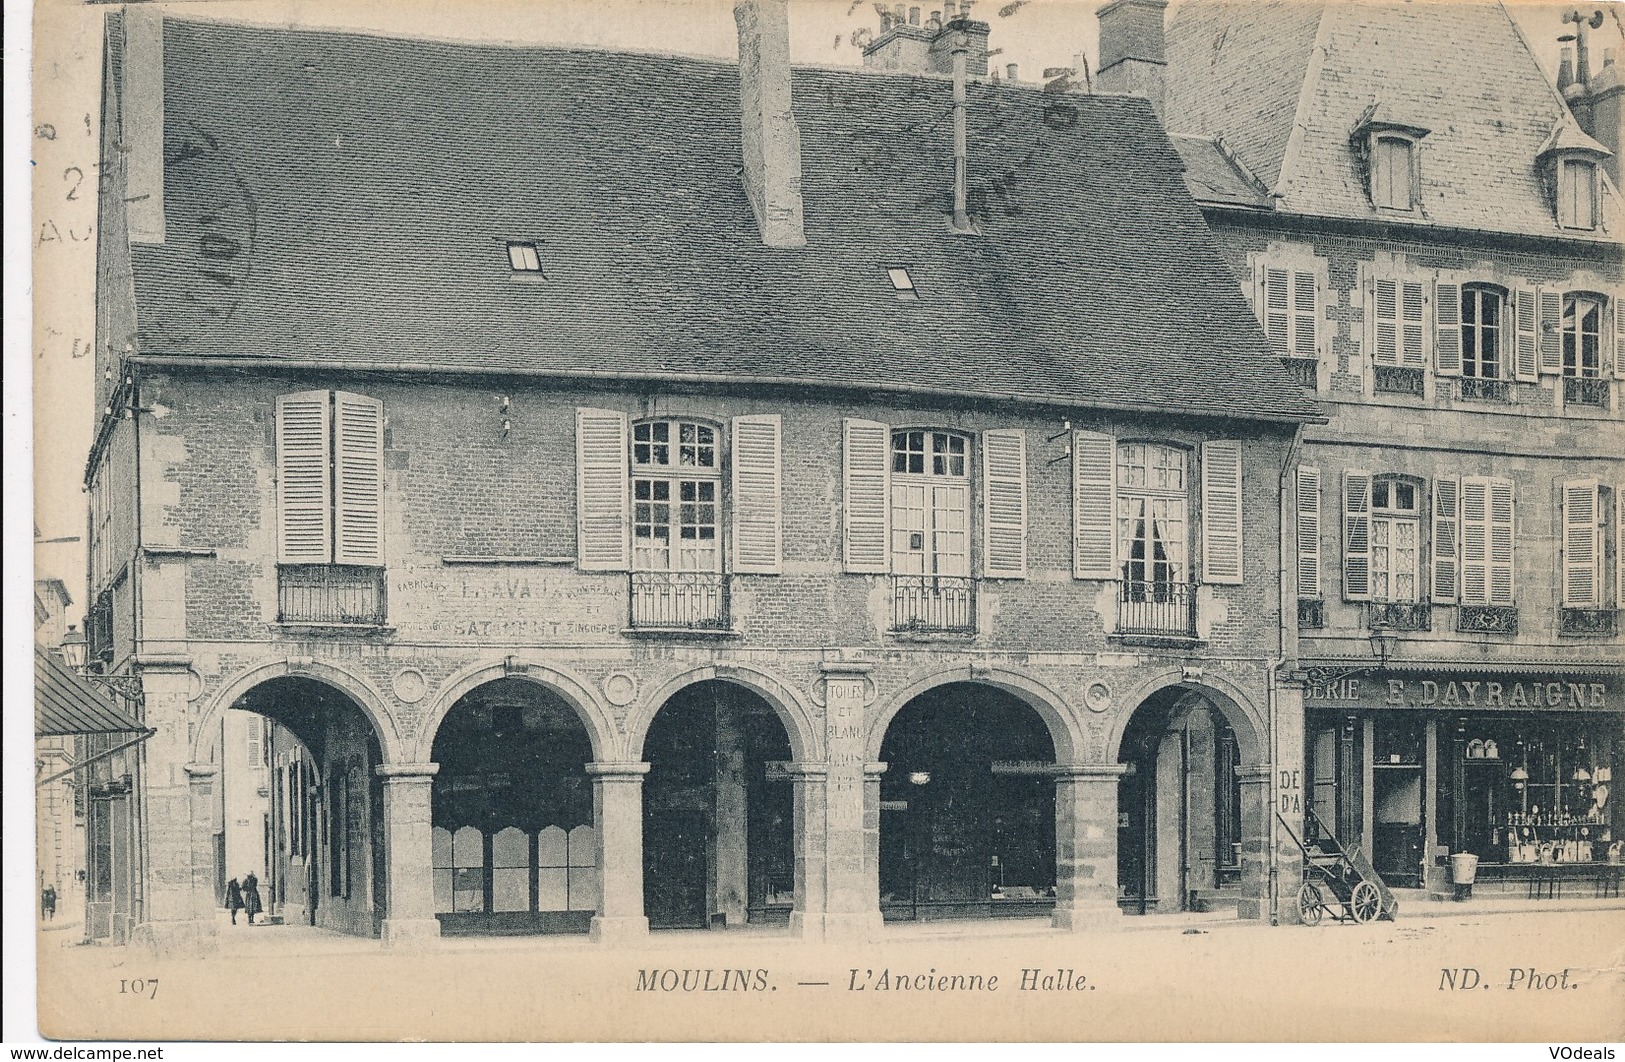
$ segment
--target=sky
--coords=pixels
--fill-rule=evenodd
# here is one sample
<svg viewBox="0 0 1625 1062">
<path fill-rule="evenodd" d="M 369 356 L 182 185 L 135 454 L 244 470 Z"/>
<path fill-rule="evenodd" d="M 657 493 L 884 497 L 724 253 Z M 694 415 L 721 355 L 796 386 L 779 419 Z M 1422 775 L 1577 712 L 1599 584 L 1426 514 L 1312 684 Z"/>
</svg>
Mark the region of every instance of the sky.
<svg viewBox="0 0 1625 1062">
<path fill-rule="evenodd" d="M 36 576 L 63 578 L 75 600 L 75 615 L 83 608 L 85 508 L 81 476 L 94 425 L 92 378 L 95 182 L 102 5 L 62 0 L 40 0 L 35 9 L 35 94 L 32 132 L 36 311 L 34 323 Z M 731 0 L 375 0 L 193 0 L 159 5 L 181 17 L 214 17 L 263 24 L 359 29 L 463 40 L 496 40 L 735 58 L 736 43 Z M 995 65 L 1017 62 L 1023 80 L 1038 80 L 1046 67 L 1070 67 L 1080 52 L 1094 62 L 1096 0 L 980 0 L 973 15 L 991 23 Z M 792 62 L 842 67 L 861 64 L 861 35 L 879 29 L 874 4 L 849 0 L 790 0 Z M 1550 76 L 1555 76 L 1562 13 L 1574 4 L 1508 5 Z M 1594 37 L 1594 52 L 1620 44 L 1619 4 L 1613 4 L 1615 15 Z M 942 7 L 942 0 L 924 0 L 924 12 Z"/>
</svg>

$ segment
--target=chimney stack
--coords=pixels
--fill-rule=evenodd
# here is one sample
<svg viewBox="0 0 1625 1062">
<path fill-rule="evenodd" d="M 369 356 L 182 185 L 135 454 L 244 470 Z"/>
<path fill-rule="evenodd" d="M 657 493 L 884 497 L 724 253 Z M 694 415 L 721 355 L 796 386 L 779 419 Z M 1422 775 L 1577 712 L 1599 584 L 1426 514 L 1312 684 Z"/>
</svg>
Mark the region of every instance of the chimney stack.
<svg viewBox="0 0 1625 1062">
<path fill-rule="evenodd" d="M 1573 51 L 1566 43 L 1561 49 L 1559 66 L 1556 81 L 1558 92 L 1566 97 L 1569 87 L 1574 84 L 1574 60 Z"/>
<path fill-rule="evenodd" d="M 805 246 L 799 130 L 793 114 L 786 0 L 736 0 L 734 11 L 738 30 L 743 169 L 744 184 L 765 245 L 775 247 Z"/>
<path fill-rule="evenodd" d="M 1164 26 L 1166 0 L 1114 0 L 1097 10 L 1099 29 L 1099 60 L 1096 80 L 1102 91 L 1135 94 L 1148 98 L 1160 120 L 1164 105 L 1166 64 Z"/>
<path fill-rule="evenodd" d="M 951 46 L 953 89 L 954 160 L 955 164 L 954 177 L 952 227 L 957 232 L 973 232 L 968 215 L 967 203 L 968 193 L 967 161 L 968 157 L 967 113 L 967 53 L 969 49 L 968 35 L 956 32 Z"/>
</svg>

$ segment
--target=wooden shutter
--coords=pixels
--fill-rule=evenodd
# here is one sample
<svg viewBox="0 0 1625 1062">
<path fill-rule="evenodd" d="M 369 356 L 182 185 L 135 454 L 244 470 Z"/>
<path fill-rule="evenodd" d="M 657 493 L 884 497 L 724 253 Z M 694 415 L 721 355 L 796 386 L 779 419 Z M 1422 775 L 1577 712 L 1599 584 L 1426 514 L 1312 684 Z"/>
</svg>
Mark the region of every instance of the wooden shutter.
<svg viewBox="0 0 1625 1062">
<path fill-rule="evenodd" d="M 1289 295 L 1290 281 L 1290 270 L 1271 268 L 1264 271 L 1263 312 L 1263 321 L 1266 333 L 1278 353 L 1285 354 L 1290 351 L 1290 336 L 1291 320 Z"/>
<path fill-rule="evenodd" d="M 334 538 L 336 563 L 375 566 L 383 565 L 383 409 L 380 401 L 365 396 L 337 391 L 334 396 L 335 422 L 335 473 Z"/>
<path fill-rule="evenodd" d="M 1348 470 L 1344 473 L 1343 496 L 1344 544 L 1343 571 L 1343 595 L 1346 600 L 1361 601 L 1370 600 L 1370 517 L 1371 473 L 1360 470 Z"/>
<path fill-rule="evenodd" d="M 1437 477 L 1432 484 L 1431 571 L 1431 598 L 1433 603 L 1442 605 L 1455 604 L 1459 598 L 1460 546 L 1460 479 L 1453 477 Z"/>
<path fill-rule="evenodd" d="M 1599 579 L 1600 560 L 1599 537 L 1599 483 L 1595 480 L 1569 480 L 1562 484 L 1563 564 L 1562 602 L 1565 607 L 1594 608 L 1600 604 Z"/>
<path fill-rule="evenodd" d="M 1025 578 L 1027 565 L 1026 546 L 1027 515 L 1026 510 L 1026 471 L 1025 432 L 1020 430 L 993 430 L 982 435 L 983 509 L 983 575 L 993 578 Z"/>
<path fill-rule="evenodd" d="M 1321 555 L 1320 535 L 1321 531 L 1321 476 L 1317 467 L 1304 465 L 1299 467 L 1296 473 L 1296 535 L 1298 594 L 1299 598 L 1320 599 L 1322 592 L 1320 573 Z"/>
<path fill-rule="evenodd" d="M 1615 574 L 1616 578 L 1615 595 L 1615 609 L 1625 609 L 1625 482 L 1617 482 L 1614 488 L 1615 514 Z M 1625 356 L 1625 344 L 1618 348 Z"/>
<path fill-rule="evenodd" d="M 1372 306 L 1373 332 L 1372 345 L 1373 359 L 1376 364 L 1389 365 L 1399 364 L 1399 307 L 1398 282 L 1391 280 L 1379 278 L 1372 283 Z"/>
<path fill-rule="evenodd" d="M 628 419 L 625 413 L 611 410 L 578 408 L 576 412 L 578 567 L 583 570 L 624 571 L 629 568 L 629 490 Z"/>
<path fill-rule="evenodd" d="M 1602 327 L 1602 341 L 1605 348 L 1605 357 L 1610 358 L 1613 366 L 1613 373 L 1616 378 L 1625 379 L 1625 314 L 1620 311 L 1621 294 L 1616 294 L 1613 298 L 1607 299 Z M 1621 600 L 1620 607 L 1625 608 L 1625 600 Z"/>
<path fill-rule="evenodd" d="M 1514 603 L 1515 559 L 1515 512 L 1514 485 L 1510 480 L 1492 479 L 1488 485 L 1489 519 L 1489 550 L 1488 563 L 1489 585 L 1489 604 L 1509 606 Z"/>
<path fill-rule="evenodd" d="M 1110 435 L 1078 430 L 1073 433 L 1074 576 L 1081 579 L 1118 579 L 1115 554 L 1115 441 Z"/>
<path fill-rule="evenodd" d="M 890 549 L 890 428 L 884 424 L 846 418 L 843 427 L 843 496 L 844 512 L 843 553 L 845 570 L 849 572 L 882 573 L 889 571 Z"/>
<path fill-rule="evenodd" d="M 1562 349 L 1562 322 L 1563 296 L 1561 291 L 1542 289 L 1537 292 L 1538 320 L 1539 373 L 1561 375 L 1563 366 Z"/>
<path fill-rule="evenodd" d="M 782 570 L 782 439 L 781 418 L 775 414 L 737 417 L 732 422 L 731 467 L 732 489 L 733 570 L 742 573 L 779 574 Z"/>
<path fill-rule="evenodd" d="M 1294 271 L 1292 277 L 1292 338 L 1291 353 L 1296 356 L 1310 358 L 1318 356 L 1317 326 L 1318 306 L 1317 279 L 1313 272 Z"/>
<path fill-rule="evenodd" d="M 331 395 L 324 390 L 278 396 L 276 408 L 276 429 L 278 492 L 278 562 L 286 564 L 324 564 L 332 562 Z"/>
<path fill-rule="evenodd" d="M 1407 281 L 1400 284 L 1400 357 L 1404 365 L 1419 368 L 1426 367 L 1426 306 L 1424 286 L 1421 282 Z"/>
<path fill-rule="evenodd" d="M 1462 369 L 1462 341 L 1460 315 L 1461 289 L 1459 284 L 1440 281 L 1435 284 L 1434 302 L 1435 306 L 1435 349 L 1437 374 L 1445 376 L 1460 376 Z"/>
<path fill-rule="evenodd" d="M 1519 289 L 1512 293 L 1516 330 L 1513 362 L 1515 379 L 1526 382 L 1538 382 L 1538 335 L 1536 305 L 1537 299 L 1535 290 Z"/>
<path fill-rule="evenodd" d="M 1470 605 L 1489 604 L 1490 557 L 1489 552 L 1490 523 L 1489 508 L 1489 481 L 1482 477 L 1468 477 L 1461 481 L 1461 602 Z"/>
<path fill-rule="evenodd" d="M 1202 499 L 1203 577 L 1205 582 L 1217 584 L 1241 584 L 1243 576 L 1242 543 L 1242 444 L 1235 440 L 1217 440 L 1202 443 Z"/>
</svg>

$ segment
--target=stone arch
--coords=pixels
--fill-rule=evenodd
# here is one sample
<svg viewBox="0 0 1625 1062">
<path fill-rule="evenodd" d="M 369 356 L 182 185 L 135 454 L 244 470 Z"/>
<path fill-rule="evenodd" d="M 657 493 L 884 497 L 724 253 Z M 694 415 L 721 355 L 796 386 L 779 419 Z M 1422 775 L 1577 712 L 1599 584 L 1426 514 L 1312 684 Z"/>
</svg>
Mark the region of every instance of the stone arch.
<svg viewBox="0 0 1625 1062">
<path fill-rule="evenodd" d="M 1211 674 L 1188 678 L 1182 668 L 1172 667 L 1148 676 L 1123 696 L 1112 723 L 1105 750 L 1105 762 L 1116 762 L 1127 727 L 1134 714 L 1148 698 L 1169 687 L 1178 686 L 1204 696 L 1217 707 L 1235 734 L 1244 766 L 1259 767 L 1268 764 L 1267 724 L 1245 691 L 1225 677 Z"/>
<path fill-rule="evenodd" d="M 659 711 L 673 696 L 686 687 L 705 681 L 719 681 L 741 686 L 761 696 L 773 709 L 788 735 L 794 762 L 822 762 L 825 754 L 822 741 L 804 701 L 792 687 L 767 672 L 750 666 L 725 664 L 697 667 L 673 676 L 651 692 L 629 716 L 626 725 L 626 747 L 628 759 L 641 759 L 649 729 Z"/>
<path fill-rule="evenodd" d="M 283 659 L 260 665 L 245 672 L 227 684 L 211 699 L 198 724 L 192 740 L 192 763 L 212 763 L 219 726 L 215 725 L 223 712 L 245 694 L 266 682 L 285 677 L 305 678 L 328 685 L 358 706 L 378 737 L 384 763 L 402 762 L 406 748 L 387 700 L 369 682 L 353 673 L 324 662 Z"/>
<path fill-rule="evenodd" d="M 996 667 L 968 669 L 960 667 L 933 672 L 917 678 L 888 698 L 869 726 L 865 741 L 865 757 L 868 762 L 878 761 L 887 729 L 897 713 L 915 698 L 940 686 L 958 683 L 989 686 L 1009 693 L 1036 711 L 1049 730 L 1058 765 L 1075 763 L 1084 744 L 1077 718 L 1067 701 L 1052 688 L 1033 677 L 1012 669 Z"/>
<path fill-rule="evenodd" d="M 616 730 L 607 713 L 584 679 L 562 668 L 537 662 L 515 659 L 477 664 L 455 674 L 444 683 L 421 722 L 412 746 L 416 762 L 430 762 L 434 740 L 445 717 L 464 695 L 487 683 L 504 678 L 514 678 L 534 683 L 559 695 L 575 712 L 587 732 L 595 761 L 608 761 L 620 758 Z"/>
</svg>

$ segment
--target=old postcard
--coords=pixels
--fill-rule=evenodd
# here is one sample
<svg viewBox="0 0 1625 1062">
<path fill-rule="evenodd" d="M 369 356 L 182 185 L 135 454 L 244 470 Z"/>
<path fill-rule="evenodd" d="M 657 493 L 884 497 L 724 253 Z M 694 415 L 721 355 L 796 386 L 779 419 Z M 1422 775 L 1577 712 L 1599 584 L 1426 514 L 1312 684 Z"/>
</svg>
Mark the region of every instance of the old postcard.
<svg viewBox="0 0 1625 1062">
<path fill-rule="evenodd" d="M 1625 358 L 1619 5 L 1225 3 L 1218 0 L 884 4 L 831 0 L 38 2 L 34 18 L 35 748 L 38 1029 L 63 1040 L 650 1040 L 1613 1041 L 1625 1036 L 1625 817 L 1610 781 L 1625 761 Z"/>
</svg>

